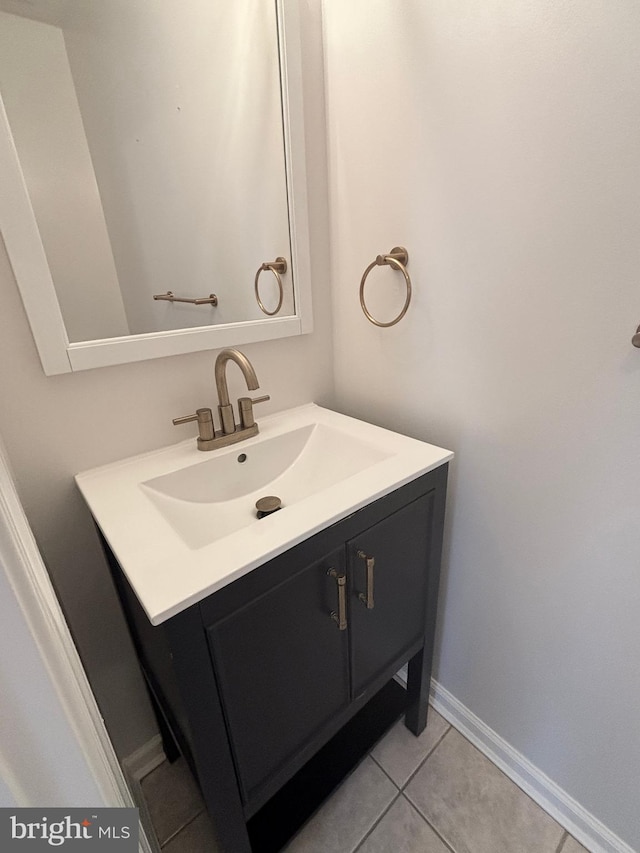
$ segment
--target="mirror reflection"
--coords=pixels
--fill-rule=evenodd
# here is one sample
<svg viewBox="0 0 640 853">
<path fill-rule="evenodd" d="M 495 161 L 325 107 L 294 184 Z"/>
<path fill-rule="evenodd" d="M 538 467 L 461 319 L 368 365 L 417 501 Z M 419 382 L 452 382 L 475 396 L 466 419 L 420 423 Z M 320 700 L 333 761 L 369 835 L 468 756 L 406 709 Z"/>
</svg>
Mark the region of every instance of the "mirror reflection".
<svg viewBox="0 0 640 853">
<path fill-rule="evenodd" d="M 292 315 L 294 310 L 276 14 L 275 3 L 264 0 L 49 0 L 0 0 L 0 81 L 2 96 L 70 340 L 75 342 Z M 153 299 L 171 293 L 176 299 Z M 275 263 L 284 258 L 286 271 Z"/>
</svg>

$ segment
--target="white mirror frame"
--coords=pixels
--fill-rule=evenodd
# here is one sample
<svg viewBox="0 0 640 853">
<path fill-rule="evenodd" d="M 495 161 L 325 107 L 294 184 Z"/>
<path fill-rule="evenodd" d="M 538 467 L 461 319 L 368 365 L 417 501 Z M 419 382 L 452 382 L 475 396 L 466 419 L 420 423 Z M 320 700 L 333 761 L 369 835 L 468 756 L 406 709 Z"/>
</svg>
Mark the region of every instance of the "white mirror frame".
<svg viewBox="0 0 640 853">
<path fill-rule="evenodd" d="M 30 324 L 45 374 L 51 375 L 303 334 L 312 331 L 312 316 L 301 54 L 298 0 L 276 0 L 279 44 L 290 239 L 296 313 L 292 316 L 127 336 L 74 343 L 69 342 L 55 288 L 3 102 L 0 98 L 0 229 Z"/>
</svg>

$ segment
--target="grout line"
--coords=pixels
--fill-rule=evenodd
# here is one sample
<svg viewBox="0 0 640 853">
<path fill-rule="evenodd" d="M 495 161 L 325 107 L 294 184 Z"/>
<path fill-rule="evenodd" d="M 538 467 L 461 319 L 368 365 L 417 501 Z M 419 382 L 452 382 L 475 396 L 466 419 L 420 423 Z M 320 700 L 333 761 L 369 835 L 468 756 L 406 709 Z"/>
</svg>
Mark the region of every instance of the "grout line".
<svg viewBox="0 0 640 853">
<path fill-rule="evenodd" d="M 194 815 L 190 818 L 178 829 L 174 832 L 160 845 L 161 849 L 165 849 L 163 848 L 172 841 L 187 827 L 202 814 L 206 811 L 204 807 Z"/>
<path fill-rule="evenodd" d="M 374 757 L 372 753 L 369 753 L 368 755 L 384 774 L 392 783 L 397 790 L 401 792 L 401 788 L 389 774 L 378 760 Z"/>
<path fill-rule="evenodd" d="M 568 833 L 555 817 L 542 805 L 534 799 L 532 795 L 517 781 L 515 780 L 501 767 L 474 742 L 462 731 L 452 724 L 449 726 L 454 729 L 469 745 L 485 759 L 490 762 L 493 767 L 512 784 L 516 786 L 522 794 L 530 800 L 539 809 L 552 819 L 563 831 Z M 562 836 L 560 845 L 553 853 L 560 853 L 566 841 Z"/>
<path fill-rule="evenodd" d="M 424 814 L 416 803 L 412 800 L 408 794 L 403 793 L 403 795 L 418 814 L 428 825 L 451 853 L 457 853 L 457 852 L 452 845 L 442 834 L 437 828 Z M 554 852 L 558 853 L 558 851 Z"/>
<path fill-rule="evenodd" d="M 417 803 L 412 800 L 410 796 L 406 791 L 406 787 L 418 772 L 427 760 L 433 753 L 453 727 L 451 724 L 435 745 L 426 758 L 422 761 L 420 766 L 412 775 L 403 788 L 403 795 L 430 827 L 451 853 L 458 853 L 452 845 L 441 833 L 438 829 L 422 811 Z M 568 832 L 564 831 L 561 837 L 559 844 L 553 853 L 561 853 L 562 850 L 569 836 Z"/>
<path fill-rule="evenodd" d="M 425 763 L 438 747 L 450 731 L 452 727 L 450 723 L 445 731 L 422 760 L 416 769 L 411 774 L 404 784 L 402 785 L 401 789 L 403 793 L 408 785 L 422 768 Z"/>
<path fill-rule="evenodd" d="M 424 820 L 451 853 L 457 853 L 453 847 L 434 825 L 428 820 L 411 800 L 407 797 L 408 802 L 415 808 L 418 813 Z"/>
<path fill-rule="evenodd" d="M 568 831 L 571 841 L 565 843 L 562 850 L 567 853 L 574 839 L 586 849 L 592 849 L 601 853 L 639 853 L 591 812 L 508 741 L 473 712 L 439 682 L 432 678 L 433 705 L 468 741 L 564 830 Z"/>
<path fill-rule="evenodd" d="M 554 852 L 555 853 L 561 853 L 561 852 L 564 847 L 569 836 L 568 832 L 565 830 L 561 838 L 558 846 Z"/>
<path fill-rule="evenodd" d="M 361 848 L 364 843 L 370 836 L 390 810 L 395 803 L 402 795 L 399 789 L 397 789 L 397 793 L 392 800 L 357 844 L 351 853 L 357 853 Z"/>
</svg>

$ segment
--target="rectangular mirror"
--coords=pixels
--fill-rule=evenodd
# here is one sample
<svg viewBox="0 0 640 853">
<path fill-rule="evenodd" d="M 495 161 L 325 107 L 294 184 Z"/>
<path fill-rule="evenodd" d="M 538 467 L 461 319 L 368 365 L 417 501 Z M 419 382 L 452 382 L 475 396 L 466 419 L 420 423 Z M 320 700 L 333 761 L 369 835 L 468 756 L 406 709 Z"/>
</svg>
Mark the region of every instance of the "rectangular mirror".
<svg viewBox="0 0 640 853">
<path fill-rule="evenodd" d="M 52 374 L 310 332 L 311 317 L 299 30 L 296 0 L 29 0 L 0 0 L 0 172 L 5 192 L 0 200 L 0 226 L 46 374 Z"/>
</svg>

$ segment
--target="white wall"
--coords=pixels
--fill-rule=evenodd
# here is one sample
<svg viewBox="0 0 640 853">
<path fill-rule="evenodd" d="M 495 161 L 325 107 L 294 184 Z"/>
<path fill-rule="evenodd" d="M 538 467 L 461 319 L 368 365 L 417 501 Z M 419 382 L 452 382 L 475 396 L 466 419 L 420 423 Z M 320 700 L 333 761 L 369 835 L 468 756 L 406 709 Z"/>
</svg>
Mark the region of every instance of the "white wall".
<svg viewBox="0 0 640 853">
<path fill-rule="evenodd" d="M 640 6 L 632 0 L 515 0 L 465 1 L 325 0 L 336 391 L 341 409 L 456 450 L 452 475 L 448 543 L 441 600 L 437 678 L 450 692 L 636 850 L 640 845 L 637 801 L 640 760 L 640 572 L 640 353 L 629 344 L 640 318 L 640 52 Z M 356 295 L 362 272 L 376 255 L 398 244 L 408 247 L 415 294 L 408 316 L 396 327 L 380 330 L 365 321 Z M 397 273 L 375 270 L 369 292 L 389 312 L 402 301 Z"/>
<path fill-rule="evenodd" d="M 95 177 L 61 30 L 53 26 L 0 11 L 0 70 L 1 92 L 52 274 L 70 340 L 81 341 L 128 334 L 129 330 Z"/>
<path fill-rule="evenodd" d="M 2 688 L 2 725 L 0 729 L 0 804 L 4 807 L 49 805 L 132 806 L 134 802 L 106 732 L 105 727 L 13 483 L 4 448 L 0 441 L 0 616 L 5 631 L 0 659 L 0 680 Z M 140 850 L 151 850 L 144 829 L 140 826 Z"/>
<path fill-rule="evenodd" d="M 89 773 L 73 731 L 61 708 L 55 685 L 43 662 L 30 628 L 7 581 L 4 566 L 0 563 L 0 616 L 3 627 L 3 647 L 0 659 L 0 687 L 3 699 L 2 730 L 0 737 L 0 806 L 21 805 L 92 805 L 101 802 L 99 793 Z"/>
<path fill-rule="evenodd" d="M 0 240 L 0 365 L 0 427 L 22 502 L 55 585 L 119 755 L 125 756 L 145 742 L 155 731 L 135 659 L 91 521 L 71 478 L 76 472 L 195 435 L 193 424 L 174 428 L 170 419 L 215 401 L 213 369 L 216 352 L 206 352 L 52 377 L 44 377 L 7 258 Z M 324 296 L 328 290 L 328 246 L 322 74 L 319 11 L 312 3 L 302 6 L 305 65 L 306 129 L 310 163 L 309 189 L 313 288 L 315 331 L 310 335 L 242 347 L 255 367 L 262 388 L 272 399 L 260 411 L 264 414 L 313 400 L 328 403 L 332 389 L 330 308 Z M 242 394 L 241 374 L 232 366 L 229 371 L 231 397 Z"/>
<path fill-rule="evenodd" d="M 42 645 L 44 617 L 35 625 L 35 613 L 41 618 L 41 610 L 30 601 L 30 612 L 25 605 L 24 592 L 30 585 L 26 577 L 27 552 L 31 557 L 28 526 L 15 505 L 17 501 L 6 471 L 3 451 L 0 445 L 0 621 L 3 627 L 3 642 L 0 657 L 0 694 L 2 698 L 2 725 L 0 729 L 0 807 L 48 805 L 52 806 L 101 805 L 103 798 L 94 778 L 62 699 L 63 688 L 57 682 L 51 654 Z M 11 581 L 20 578 L 21 590 Z"/>
<path fill-rule="evenodd" d="M 0 662 L 0 683 L 3 699 L 3 729 L 0 738 L 0 807 L 33 805 L 62 806 L 97 805 L 103 800 L 88 770 L 84 757 L 73 730 L 61 709 L 55 686 L 42 661 L 29 626 L 19 608 L 0 564 L 0 610 L 5 641 Z"/>
</svg>

